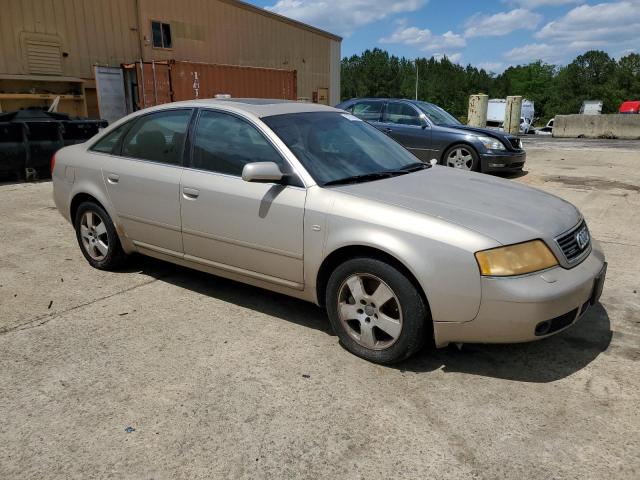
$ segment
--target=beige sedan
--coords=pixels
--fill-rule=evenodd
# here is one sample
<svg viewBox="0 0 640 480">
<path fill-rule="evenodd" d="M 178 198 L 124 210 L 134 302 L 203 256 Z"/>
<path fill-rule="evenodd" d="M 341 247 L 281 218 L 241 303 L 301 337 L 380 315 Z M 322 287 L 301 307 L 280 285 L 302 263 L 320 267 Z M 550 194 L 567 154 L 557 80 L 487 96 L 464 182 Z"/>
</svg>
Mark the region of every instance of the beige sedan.
<svg viewBox="0 0 640 480">
<path fill-rule="evenodd" d="M 600 297 L 606 270 L 604 257 L 577 208 L 565 201 L 540 191 L 499 178 L 422 163 L 388 136 L 344 111 L 318 105 L 271 100 L 229 99 L 173 103 L 137 112 L 117 122 L 86 143 L 61 149 L 55 156 L 52 169 L 55 205 L 73 225 L 83 254 L 92 266 L 102 269 L 118 268 L 130 254 L 136 252 L 324 305 L 341 343 L 350 351 L 374 362 L 389 363 L 406 359 L 430 339 L 440 347 L 452 342 L 519 342 L 543 338 L 570 326 Z"/>
</svg>

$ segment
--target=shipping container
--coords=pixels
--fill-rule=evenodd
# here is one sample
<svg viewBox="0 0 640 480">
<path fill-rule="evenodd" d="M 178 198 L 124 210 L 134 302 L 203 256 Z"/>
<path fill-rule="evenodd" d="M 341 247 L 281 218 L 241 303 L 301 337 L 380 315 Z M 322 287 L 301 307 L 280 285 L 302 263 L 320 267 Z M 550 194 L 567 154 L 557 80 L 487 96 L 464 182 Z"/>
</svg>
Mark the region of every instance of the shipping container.
<svg viewBox="0 0 640 480">
<path fill-rule="evenodd" d="M 292 100 L 297 100 L 297 74 L 295 70 L 272 69 L 266 68 L 209 64 L 193 62 L 171 61 L 169 62 L 140 62 L 124 65 L 125 91 L 130 98 L 125 99 L 127 105 L 135 105 L 134 109 L 140 109 L 171 102 L 204 98 L 212 98 L 218 95 L 229 95 L 234 98 L 270 98 Z"/>
</svg>

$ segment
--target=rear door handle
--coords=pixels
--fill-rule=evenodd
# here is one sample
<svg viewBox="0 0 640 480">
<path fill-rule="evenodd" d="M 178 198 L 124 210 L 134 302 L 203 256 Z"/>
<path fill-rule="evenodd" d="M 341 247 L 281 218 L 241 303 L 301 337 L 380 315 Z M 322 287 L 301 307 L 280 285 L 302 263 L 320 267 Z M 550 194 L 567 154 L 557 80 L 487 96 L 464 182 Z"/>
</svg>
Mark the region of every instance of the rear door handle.
<svg viewBox="0 0 640 480">
<path fill-rule="evenodd" d="M 184 189 L 183 187 L 183 196 L 188 199 L 194 199 L 198 198 L 199 194 L 199 190 L 185 187 Z"/>
<path fill-rule="evenodd" d="M 388 128 L 384 128 L 384 132 L 387 133 L 391 133 L 393 130 L 392 129 L 387 127 Z"/>
<path fill-rule="evenodd" d="M 112 184 L 115 184 L 119 182 L 119 175 L 115 174 L 108 174 L 107 177 L 108 182 Z"/>
</svg>

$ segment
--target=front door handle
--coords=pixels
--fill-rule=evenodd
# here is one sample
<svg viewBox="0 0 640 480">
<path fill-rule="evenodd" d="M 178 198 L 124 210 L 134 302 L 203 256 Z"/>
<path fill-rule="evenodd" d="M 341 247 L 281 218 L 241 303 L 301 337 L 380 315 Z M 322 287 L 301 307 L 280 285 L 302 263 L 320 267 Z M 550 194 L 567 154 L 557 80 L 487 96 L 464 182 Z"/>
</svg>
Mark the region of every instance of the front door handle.
<svg viewBox="0 0 640 480">
<path fill-rule="evenodd" d="M 392 129 L 387 127 L 387 128 L 384 129 L 384 132 L 387 133 L 392 133 L 393 131 Z"/>
<path fill-rule="evenodd" d="M 107 177 L 108 182 L 112 184 L 115 184 L 119 182 L 119 175 L 115 174 L 108 174 Z"/>
<path fill-rule="evenodd" d="M 188 199 L 193 199 L 191 200 L 198 198 L 199 194 L 199 190 L 191 188 L 185 188 L 187 187 L 183 188 L 183 193 L 184 197 Z"/>
</svg>

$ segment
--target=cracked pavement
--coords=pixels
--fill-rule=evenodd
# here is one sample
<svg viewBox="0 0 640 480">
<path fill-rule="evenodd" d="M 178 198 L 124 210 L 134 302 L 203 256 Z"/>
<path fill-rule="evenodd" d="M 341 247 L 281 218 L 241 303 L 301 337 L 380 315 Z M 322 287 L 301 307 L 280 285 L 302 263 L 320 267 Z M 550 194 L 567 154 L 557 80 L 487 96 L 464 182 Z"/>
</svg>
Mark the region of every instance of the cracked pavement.
<svg viewBox="0 0 640 480">
<path fill-rule="evenodd" d="M 561 334 L 536 343 L 513 345 L 466 345 L 461 349 L 425 350 L 414 359 L 391 368 L 371 364 L 350 355 L 339 346 L 321 309 L 297 300 L 149 259 L 135 258 L 125 272 L 109 273 L 91 269 L 80 253 L 72 230 L 53 207 L 50 182 L 0 185 L 0 478 L 421 478 L 634 479 L 640 477 L 640 275 L 640 152 L 616 143 L 563 142 L 555 149 L 551 139 L 528 145 L 527 174 L 513 179 L 564 197 L 582 209 L 594 237 L 602 242 L 610 265 L 601 305 L 591 309 L 579 323 Z"/>
</svg>

